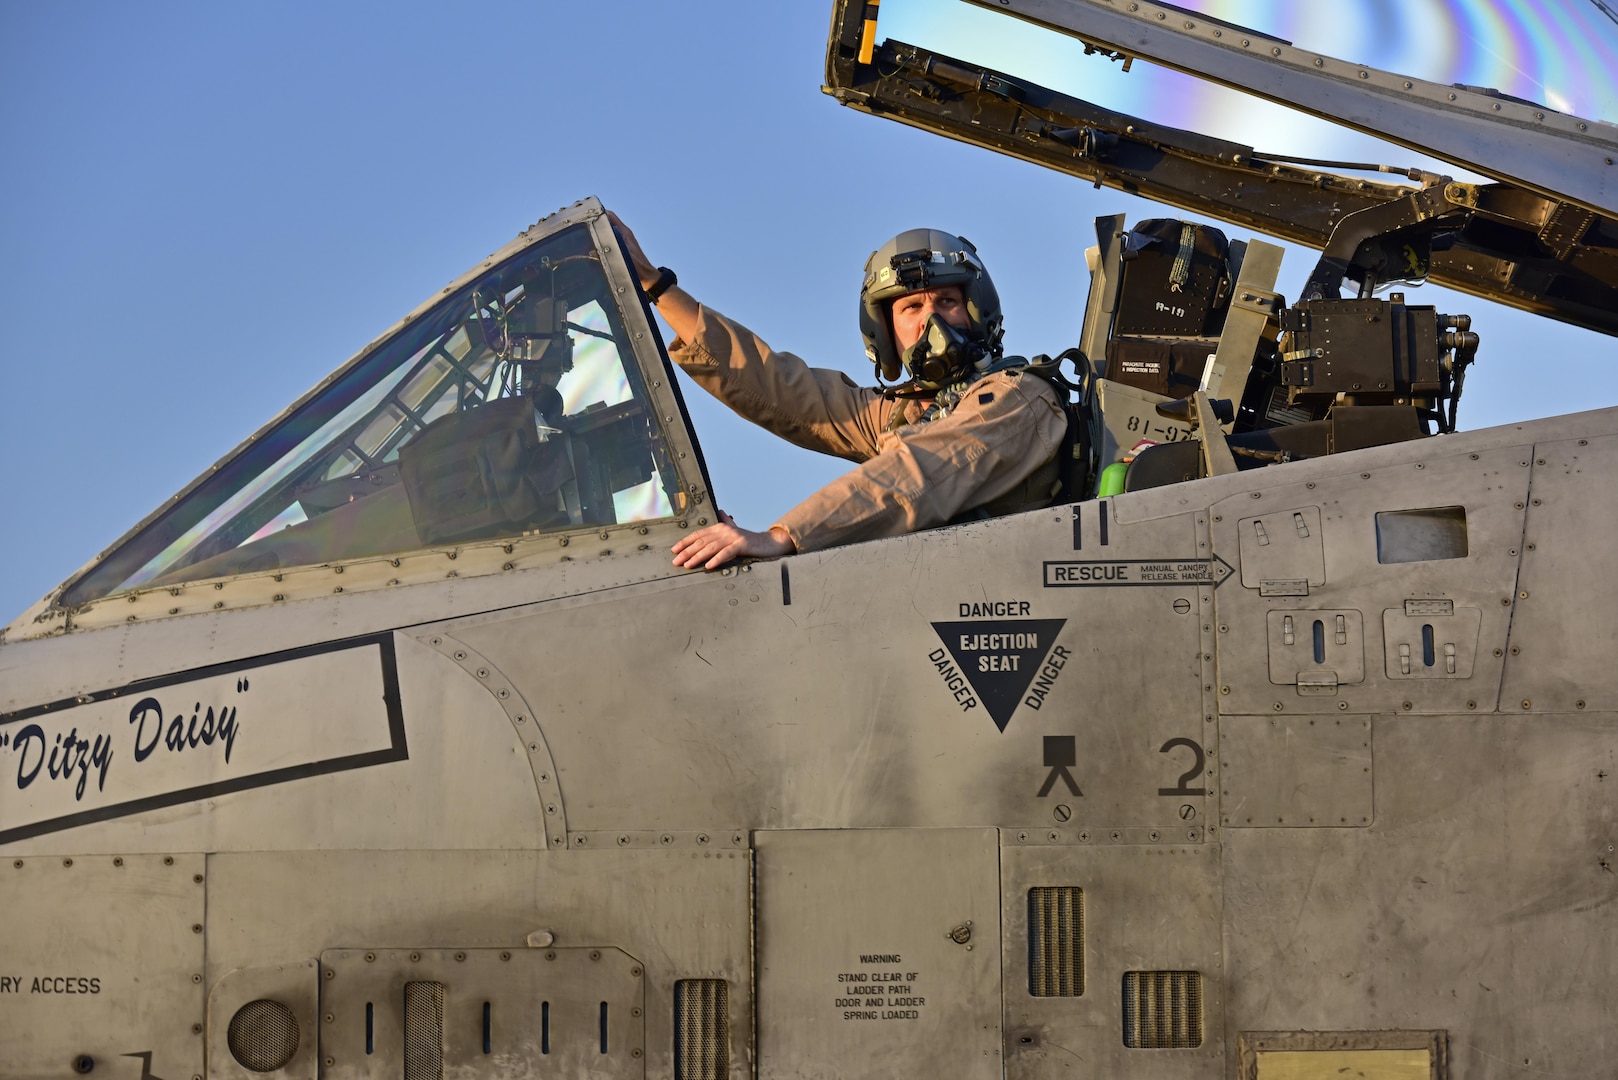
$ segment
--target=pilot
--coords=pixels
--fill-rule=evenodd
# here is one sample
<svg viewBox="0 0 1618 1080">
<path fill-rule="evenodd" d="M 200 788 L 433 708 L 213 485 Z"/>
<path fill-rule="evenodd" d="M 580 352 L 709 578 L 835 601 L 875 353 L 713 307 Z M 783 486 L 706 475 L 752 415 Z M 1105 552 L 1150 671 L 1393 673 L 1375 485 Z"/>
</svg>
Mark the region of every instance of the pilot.
<svg viewBox="0 0 1618 1080">
<path fill-rule="evenodd" d="M 1001 356 L 1001 315 L 997 293 L 971 243 L 941 230 L 910 229 L 887 242 L 867 260 L 860 300 L 860 327 L 868 355 L 889 381 L 907 370 L 911 381 L 896 390 L 861 388 L 841 371 L 811 367 L 794 354 L 775 351 L 740 324 L 699 303 L 647 258 L 631 231 L 612 215 L 643 286 L 677 336 L 669 354 L 697 383 L 739 414 L 799 446 L 848 459 L 858 467 L 817 491 L 764 531 L 743 529 L 721 511 L 719 522 L 685 536 L 673 548 L 675 566 L 714 569 L 743 556 L 772 557 L 897 535 L 954 521 L 989 517 L 1048 505 L 1060 482 L 1056 454 L 1067 430 L 1065 413 L 1049 383 Z"/>
</svg>

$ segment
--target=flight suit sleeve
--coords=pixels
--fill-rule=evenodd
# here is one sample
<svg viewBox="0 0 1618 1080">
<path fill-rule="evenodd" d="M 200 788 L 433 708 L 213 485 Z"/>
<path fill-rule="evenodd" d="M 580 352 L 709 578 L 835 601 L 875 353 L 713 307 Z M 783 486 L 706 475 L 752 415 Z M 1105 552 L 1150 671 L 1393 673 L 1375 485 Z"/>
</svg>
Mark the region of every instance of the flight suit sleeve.
<svg viewBox="0 0 1618 1080">
<path fill-rule="evenodd" d="M 945 417 L 926 423 L 909 425 L 882 436 L 880 453 L 821 489 L 776 522 L 787 531 L 799 551 L 811 551 L 854 542 L 898 535 L 943 524 L 960 513 L 1010 494 L 1053 459 L 1064 437 L 1067 419 L 1052 389 L 1040 378 L 1014 371 L 991 374 L 968 388 L 958 405 Z"/>
<path fill-rule="evenodd" d="M 669 356 L 703 388 L 740 415 L 800 447 L 856 461 L 863 461 L 880 452 L 879 441 L 894 404 L 872 390 L 859 387 L 841 371 L 811 367 L 794 354 L 774 351 L 751 331 L 704 305 L 699 310 L 698 332 L 692 341 L 675 340 Z"/>
</svg>

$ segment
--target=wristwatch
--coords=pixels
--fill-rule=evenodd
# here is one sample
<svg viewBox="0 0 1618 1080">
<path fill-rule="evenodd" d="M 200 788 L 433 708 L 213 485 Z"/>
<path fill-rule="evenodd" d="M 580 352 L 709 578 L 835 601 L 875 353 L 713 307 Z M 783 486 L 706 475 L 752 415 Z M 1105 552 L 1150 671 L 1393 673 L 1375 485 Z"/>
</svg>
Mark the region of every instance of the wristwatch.
<svg viewBox="0 0 1618 1080">
<path fill-rule="evenodd" d="M 666 291 L 678 283 L 678 278 L 674 271 L 667 267 L 658 267 L 658 276 L 654 282 L 645 288 L 645 292 L 648 298 L 655 304 Z"/>
</svg>

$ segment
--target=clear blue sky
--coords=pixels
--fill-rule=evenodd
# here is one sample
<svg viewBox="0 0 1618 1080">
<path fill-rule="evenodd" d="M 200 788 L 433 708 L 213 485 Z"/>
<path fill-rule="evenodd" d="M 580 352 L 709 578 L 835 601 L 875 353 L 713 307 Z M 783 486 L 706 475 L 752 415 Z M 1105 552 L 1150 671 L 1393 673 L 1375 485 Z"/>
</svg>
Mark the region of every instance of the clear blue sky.
<svg viewBox="0 0 1618 1080">
<path fill-rule="evenodd" d="M 861 265 L 871 249 L 901 228 L 948 227 L 979 244 L 1004 298 L 1012 352 L 1054 352 L 1077 341 L 1086 281 L 1083 258 L 1097 214 L 1159 215 L 1151 204 L 846 110 L 820 93 L 830 0 L 724 4 L 662 0 L 432 5 L 409 3 L 0 3 L 0 318 L 8 337 L 0 368 L 0 624 L 10 620 L 423 299 L 538 218 L 589 193 L 624 215 L 656 260 L 675 267 L 693 294 L 813 361 L 868 379 L 854 318 Z M 1411 299 L 1473 314 L 1485 343 L 1463 407 L 1462 425 L 1476 427 L 1618 403 L 1612 342 L 1427 288 Z M 685 384 L 722 507 L 759 528 L 843 468 L 747 426 Z M 1282 290 L 1295 295 L 1310 260 L 1295 250 L 1284 267 Z"/>
</svg>

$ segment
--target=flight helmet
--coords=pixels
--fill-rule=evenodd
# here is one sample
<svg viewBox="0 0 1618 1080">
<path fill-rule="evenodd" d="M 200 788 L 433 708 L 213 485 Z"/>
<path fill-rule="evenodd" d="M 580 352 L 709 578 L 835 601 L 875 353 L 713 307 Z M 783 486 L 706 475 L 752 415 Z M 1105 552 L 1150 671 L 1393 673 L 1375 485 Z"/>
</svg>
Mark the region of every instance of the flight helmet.
<svg viewBox="0 0 1618 1080">
<path fill-rule="evenodd" d="M 963 335 L 985 356 L 998 359 L 1001 351 L 1002 315 L 998 294 L 974 246 L 964 238 L 936 229 L 911 229 L 899 234 L 874 251 L 867 261 L 860 296 L 860 327 L 867 354 L 884 380 L 895 381 L 907 365 L 894 344 L 890 314 L 890 301 L 909 292 L 950 285 L 960 287 L 970 322 Z M 922 383 L 940 384 L 935 371 L 929 379 L 914 369 L 909 373 Z"/>
</svg>

